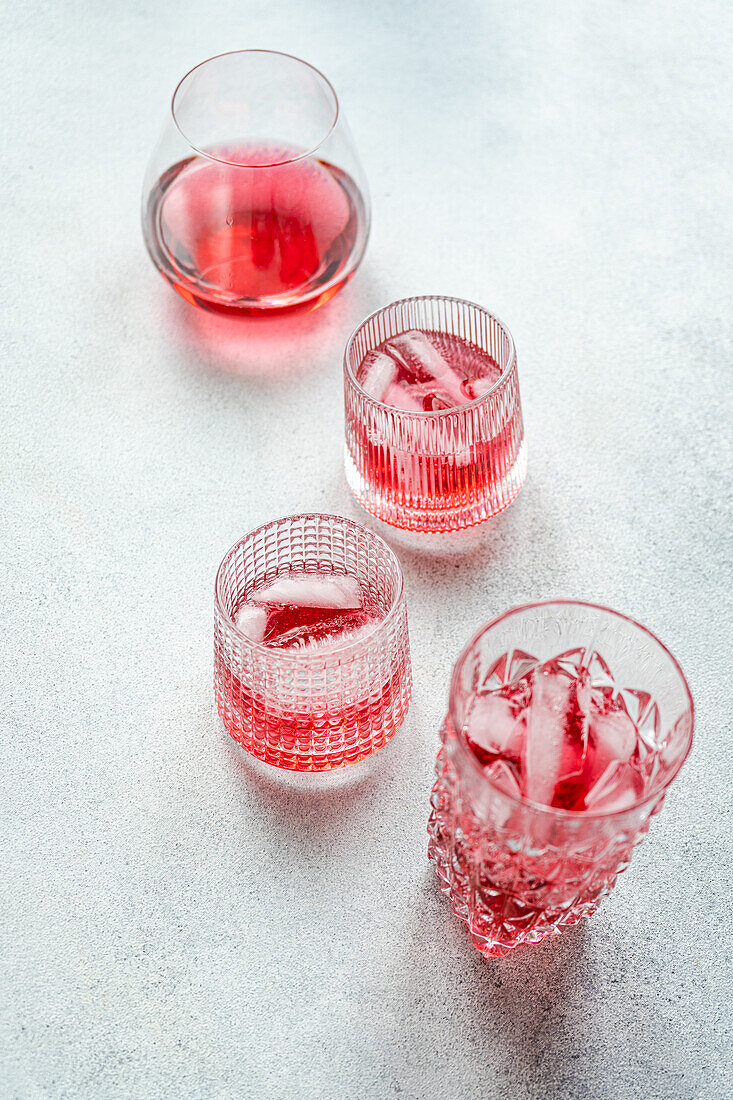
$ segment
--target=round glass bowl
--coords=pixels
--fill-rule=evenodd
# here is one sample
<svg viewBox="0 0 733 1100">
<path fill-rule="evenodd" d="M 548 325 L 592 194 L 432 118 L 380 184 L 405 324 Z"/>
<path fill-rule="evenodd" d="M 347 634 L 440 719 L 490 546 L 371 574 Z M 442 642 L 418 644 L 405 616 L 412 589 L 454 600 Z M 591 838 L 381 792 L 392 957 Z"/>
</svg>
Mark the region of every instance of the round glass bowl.
<svg viewBox="0 0 733 1100">
<path fill-rule="evenodd" d="M 226 53 L 200 63 L 185 76 L 175 90 L 167 123 L 150 160 L 144 184 L 142 214 L 144 239 L 153 263 L 184 300 L 203 309 L 230 316 L 251 316 L 311 311 L 333 297 L 355 271 L 363 256 L 369 233 L 370 211 L 367 184 L 333 87 L 317 69 L 296 57 L 272 51 L 249 50 Z"/>
</svg>

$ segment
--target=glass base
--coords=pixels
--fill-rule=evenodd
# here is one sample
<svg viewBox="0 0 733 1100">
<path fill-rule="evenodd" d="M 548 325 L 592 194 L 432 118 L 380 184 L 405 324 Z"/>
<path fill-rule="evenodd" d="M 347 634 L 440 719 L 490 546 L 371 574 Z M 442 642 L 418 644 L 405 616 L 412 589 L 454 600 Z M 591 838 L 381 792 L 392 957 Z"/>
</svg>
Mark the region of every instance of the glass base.
<svg viewBox="0 0 733 1100">
<path fill-rule="evenodd" d="M 360 506 L 381 522 L 404 531 L 429 534 L 450 534 L 483 524 L 505 510 L 517 497 L 525 482 L 527 471 L 527 456 L 526 443 L 522 441 L 515 461 L 505 478 L 489 487 L 484 495 L 468 500 L 457 500 L 454 505 L 449 502 L 435 508 L 414 507 L 388 498 L 365 479 L 355 465 L 347 446 L 344 461 L 347 484 Z"/>
<path fill-rule="evenodd" d="M 189 286 L 176 282 L 161 272 L 172 287 L 187 303 L 207 312 L 232 319 L 272 318 L 303 315 L 316 310 L 331 300 L 349 281 L 353 276 L 354 272 L 314 296 L 303 299 L 296 298 L 278 299 L 245 300 L 236 304 L 225 303 L 194 292 Z"/>
<path fill-rule="evenodd" d="M 518 947 L 539 943 L 548 936 L 558 935 L 595 912 L 603 898 L 612 891 L 618 875 L 628 866 L 634 847 L 645 837 L 649 821 L 640 825 L 636 834 L 622 834 L 612 841 L 583 843 L 582 830 L 578 837 L 578 848 L 571 853 L 554 846 L 548 836 L 515 831 L 511 825 L 488 821 L 479 816 L 461 789 L 461 783 L 444 744 L 438 752 L 428 828 L 428 857 L 435 865 L 442 891 L 449 897 L 454 914 L 469 927 L 472 943 L 485 957 L 501 958 Z"/>
</svg>

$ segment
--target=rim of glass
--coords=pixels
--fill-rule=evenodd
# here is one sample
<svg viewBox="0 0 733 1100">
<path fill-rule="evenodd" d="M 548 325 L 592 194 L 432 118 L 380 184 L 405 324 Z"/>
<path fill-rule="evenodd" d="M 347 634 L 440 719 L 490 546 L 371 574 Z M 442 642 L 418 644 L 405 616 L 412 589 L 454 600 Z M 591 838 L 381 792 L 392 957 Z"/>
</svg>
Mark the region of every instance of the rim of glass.
<svg viewBox="0 0 733 1100">
<path fill-rule="evenodd" d="M 340 106 L 337 94 L 332 84 L 319 69 L 295 55 L 276 50 L 249 49 L 226 51 L 208 58 L 198 63 L 185 73 L 176 86 L 171 99 L 170 110 L 174 125 L 188 146 L 201 156 L 213 162 L 231 166 L 251 169 L 276 167 L 298 162 L 311 156 L 323 145 L 333 132 L 339 119 Z M 253 54 L 277 56 L 293 61 L 311 70 L 323 83 L 330 93 L 333 101 L 333 116 L 330 126 L 320 141 L 311 148 L 295 156 L 267 163 L 247 164 L 240 161 L 235 162 L 222 157 L 218 157 L 197 145 L 187 136 L 176 115 L 176 99 L 184 84 L 195 72 L 207 65 L 224 57 Z"/>
<path fill-rule="evenodd" d="M 344 353 L 344 369 L 349 379 L 362 396 L 377 408 L 383 409 L 402 417 L 413 418 L 440 418 L 449 417 L 480 406 L 489 400 L 504 384 L 510 373 L 516 368 L 516 351 L 513 337 L 507 326 L 498 316 L 479 304 L 469 300 L 443 295 L 419 295 L 394 301 L 374 311 L 361 321 L 349 336 Z M 408 305 L 417 302 L 448 302 L 478 310 L 498 325 L 509 341 L 509 354 L 507 364 L 490 390 L 473 400 L 460 405 L 435 411 L 423 410 L 407 411 L 378 400 L 366 392 L 356 378 L 356 372 L 352 367 L 350 360 L 350 352 L 357 336 L 364 327 L 380 315 L 398 306 Z"/>
<path fill-rule="evenodd" d="M 454 666 L 450 681 L 448 714 L 460 748 L 478 777 L 512 803 L 529 808 L 534 811 L 569 820 L 584 820 L 620 817 L 639 808 L 666 791 L 678 774 L 688 757 L 693 743 L 695 713 L 693 700 L 687 680 L 678 661 L 671 652 L 652 631 L 631 617 L 600 604 L 564 598 L 537 601 L 512 607 L 479 628 L 462 650 Z M 456 721 L 454 702 L 458 689 L 459 674 L 472 649 L 484 634 L 510 616 L 519 612 L 547 606 L 569 606 L 590 608 L 606 613 L 631 624 L 656 643 L 670 660 L 682 683 L 690 707 L 690 729 L 688 743 L 678 763 L 662 785 L 625 807 L 616 810 L 576 811 L 543 805 L 522 795 L 517 796 L 506 791 L 487 776 L 482 766 L 466 742 L 464 730 Z"/>
<path fill-rule="evenodd" d="M 214 589 L 215 607 L 233 633 L 251 649 L 261 653 L 270 660 L 301 664 L 306 663 L 322 664 L 336 656 L 368 647 L 384 628 L 397 616 L 404 597 L 404 574 L 397 555 L 383 538 L 375 532 L 346 517 L 328 513 L 298 513 L 264 523 L 241 536 L 225 553 L 217 570 Z M 237 626 L 224 604 L 221 594 L 224 570 L 239 547 L 262 531 L 289 522 L 314 518 L 325 520 L 337 519 L 345 526 L 360 535 L 367 534 L 385 551 L 388 559 L 396 566 L 397 586 L 392 603 L 387 613 L 365 637 L 344 644 L 319 654 L 305 655 L 303 650 L 292 652 L 285 649 L 279 650 L 248 638 Z"/>
</svg>

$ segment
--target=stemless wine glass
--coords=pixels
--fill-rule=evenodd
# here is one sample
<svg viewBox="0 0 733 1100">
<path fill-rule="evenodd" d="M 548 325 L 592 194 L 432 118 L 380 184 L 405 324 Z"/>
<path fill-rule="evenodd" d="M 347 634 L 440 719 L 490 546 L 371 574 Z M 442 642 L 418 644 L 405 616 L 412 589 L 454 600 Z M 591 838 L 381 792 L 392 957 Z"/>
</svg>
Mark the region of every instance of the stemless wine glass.
<svg viewBox="0 0 733 1100">
<path fill-rule="evenodd" d="M 436 534 L 455 532 L 483 523 L 511 504 L 523 486 L 527 466 L 515 347 L 511 335 L 503 323 L 478 304 L 443 296 L 423 296 L 397 301 L 371 315 L 359 325 L 347 343 L 344 358 L 345 434 L 345 465 L 347 482 L 360 505 L 378 519 L 406 531 Z M 360 369 L 368 355 L 403 333 L 411 338 L 416 332 L 463 349 L 463 354 L 491 365 L 495 380 L 475 398 L 452 407 L 437 409 L 395 407 L 364 389 Z"/>
<path fill-rule="evenodd" d="M 173 95 L 170 117 L 149 163 L 144 185 L 142 215 L 145 244 L 156 267 L 187 302 L 227 315 L 260 315 L 269 311 L 296 312 L 313 310 L 334 296 L 355 271 L 366 248 L 370 217 L 367 184 L 333 86 L 316 68 L 292 56 L 262 49 L 225 53 L 198 64 L 181 80 Z"/>
<path fill-rule="evenodd" d="M 404 722 L 409 706 L 412 685 L 406 605 L 402 571 L 396 555 L 378 535 L 341 516 L 305 513 L 270 522 L 244 536 L 225 556 L 217 574 L 215 590 L 215 698 L 220 715 L 229 734 L 254 756 L 277 767 L 301 771 L 322 771 L 355 763 L 383 747 Z M 360 594 L 357 602 L 367 627 L 334 636 L 332 644 L 309 644 L 308 626 L 292 628 L 298 614 L 295 576 L 301 584 L 313 577 L 314 599 L 299 610 L 317 612 L 319 585 L 349 582 Z M 285 647 L 265 641 L 266 634 L 246 633 L 241 616 L 243 606 L 250 611 L 264 585 L 272 595 L 278 585 L 294 606 L 278 606 L 278 598 L 271 595 L 268 614 L 287 622 L 289 642 Z M 253 611 L 265 618 L 262 601 Z"/>
<path fill-rule="evenodd" d="M 483 627 L 465 648 L 454 667 L 448 711 L 442 730 L 431 802 L 428 853 L 456 915 L 469 926 L 474 945 L 486 956 L 501 957 L 520 945 L 536 943 L 592 915 L 630 861 L 634 847 L 646 837 L 651 817 L 661 809 L 666 792 L 690 752 L 693 733 L 693 702 L 684 676 L 674 657 L 651 632 L 629 618 L 599 606 L 572 601 L 554 601 L 514 608 Z M 619 738 L 619 720 L 635 723 L 638 738 L 633 767 L 639 769 L 639 782 L 628 788 L 624 798 L 606 798 L 605 809 L 571 810 L 540 804 L 526 796 L 523 785 L 507 785 L 490 754 L 481 759 L 471 747 L 466 728 L 478 700 L 528 691 L 522 677 L 545 661 L 554 665 L 562 658 L 560 677 L 576 661 L 589 690 L 613 701 L 608 726 L 612 740 Z M 529 752 L 542 754 L 543 766 L 559 751 L 549 717 L 534 728 L 532 750 L 527 745 L 527 711 L 518 714 L 519 774 L 529 767 Z M 502 739 L 496 710 L 494 719 L 483 719 L 489 746 Z M 617 741 L 611 755 L 623 756 Z M 595 731 L 587 737 L 600 737 L 600 720 Z M 576 773 L 572 783 L 582 784 Z"/>
</svg>

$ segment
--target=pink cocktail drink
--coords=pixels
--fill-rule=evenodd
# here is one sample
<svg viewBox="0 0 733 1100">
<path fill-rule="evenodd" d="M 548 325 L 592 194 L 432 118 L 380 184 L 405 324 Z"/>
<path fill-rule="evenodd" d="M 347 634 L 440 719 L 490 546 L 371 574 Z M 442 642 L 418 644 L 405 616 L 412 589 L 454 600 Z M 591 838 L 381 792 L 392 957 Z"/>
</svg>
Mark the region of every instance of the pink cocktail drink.
<svg viewBox="0 0 733 1100">
<path fill-rule="evenodd" d="M 170 167 L 151 190 L 145 214 L 144 229 L 148 247 L 157 267 L 184 299 L 207 310 L 230 315 L 256 314 L 269 307 L 285 313 L 313 310 L 334 295 L 354 271 L 364 249 L 368 224 L 364 200 L 355 182 L 343 170 L 322 160 L 301 157 L 299 150 L 262 145 L 216 147 L 205 155 L 190 156 Z"/>
<path fill-rule="evenodd" d="M 215 693 L 220 714 L 229 733 L 254 755 L 277 766 L 299 770 L 324 770 L 356 762 L 384 745 L 403 722 L 409 704 L 411 680 L 405 602 L 399 563 L 381 539 L 341 517 L 312 515 L 284 519 L 252 533 L 231 549 L 222 563 L 217 580 L 215 667 Z"/>
<path fill-rule="evenodd" d="M 457 914 L 469 924 L 475 945 L 486 955 L 501 956 L 520 944 L 533 943 L 592 914 L 626 866 L 689 751 L 692 734 L 692 704 L 684 678 L 670 654 L 644 628 L 617 614 L 591 605 L 557 602 L 516 609 L 483 630 L 465 650 L 454 671 L 450 710 L 442 729 L 429 826 L 429 854 Z M 518 644 L 507 645 L 513 634 Z"/>
<path fill-rule="evenodd" d="M 352 336 L 345 353 L 346 468 L 348 481 L 360 504 L 380 519 L 403 529 L 430 532 L 455 531 L 484 521 L 507 506 L 519 492 L 526 472 L 523 426 L 513 341 L 504 326 L 479 306 L 446 298 L 418 298 L 396 303 L 367 319 Z"/>
<path fill-rule="evenodd" d="M 369 204 L 366 182 L 333 87 L 319 71 L 297 58 L 272 51 L 252 50 L 225 53 L 199 64 L 182 79 L 173 96 L 170 119 L 151 158 L 144 183 L 142 217 L 145 242 L 155 266 L 185 300 L 205 310 L 232 317 L 307 312 L 330 300 L 354 273 L 364 253 L 369 231 Z"/>
</svg>

